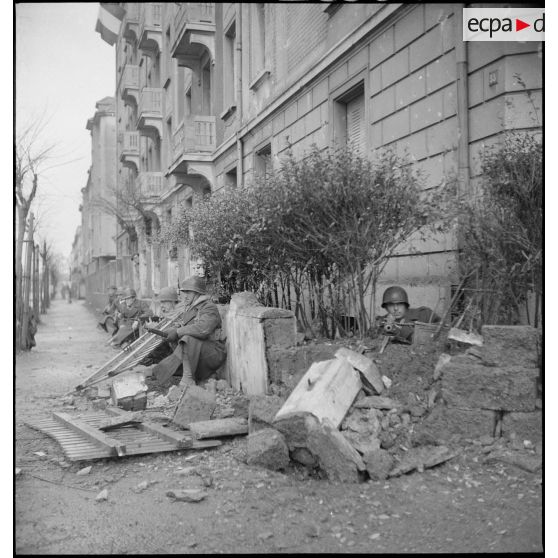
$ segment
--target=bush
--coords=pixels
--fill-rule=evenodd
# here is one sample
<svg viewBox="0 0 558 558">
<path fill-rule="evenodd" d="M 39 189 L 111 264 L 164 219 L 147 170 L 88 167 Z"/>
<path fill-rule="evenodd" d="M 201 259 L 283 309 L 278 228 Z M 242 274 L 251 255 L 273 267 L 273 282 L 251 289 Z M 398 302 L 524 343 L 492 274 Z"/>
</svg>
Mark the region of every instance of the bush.
<svg viewBox="0 0 558 558">
<path fill-rule="evenodd" d="M 314 147 L 304 159 L 296 160 L 291 156 L 286 157 L 278 170 L 244 188 L 227 190 L 184 211 L 166 232 L 167 238 L 176 243 L 188 242 L 194 254 L 202 258 L 210 274 L 219 276 L 224 290 L 229 293 L 248 289 L 257 292 L 262 302 L 294 309 L 297 318 L 308 328 L 317 317 L 324 334 L 333 337 L 337 329 L 343 330 L 343 317 L 354 316 L 361 334 L 368 332 L 374 317 L 370 294 L 374 292 L 378 277 L 396 247 L 411 235 L 439 218 L 435 196 L 421 191 L 420 181 L 407 162 L 388 150 L 373 162 L 359 156 L 347 148 L 321 151 Z"/>
<path fill-rule="evenodd" d="M 480 323 L 493 323 L 512 324 L 520 322 L 521 307 L 526 309 L 527 321 L 535 325 L 539 323 L 540 303 L 542 295 L 542 220 L 543 202 L 542 145 L 533 135 L 515 133 L 505 138 L 503 144 L 486 151 L 482 158 L 482 190 L 479 195 L 462 202 L 460 227 L 462 238 L 460 256 L 460 264 L 462 275 L 469 278 L 468 282 L 476 296 Z M 535 294 L 535 316 L 529 316 L 528 305 L 530 292 Z"/>
</svg>

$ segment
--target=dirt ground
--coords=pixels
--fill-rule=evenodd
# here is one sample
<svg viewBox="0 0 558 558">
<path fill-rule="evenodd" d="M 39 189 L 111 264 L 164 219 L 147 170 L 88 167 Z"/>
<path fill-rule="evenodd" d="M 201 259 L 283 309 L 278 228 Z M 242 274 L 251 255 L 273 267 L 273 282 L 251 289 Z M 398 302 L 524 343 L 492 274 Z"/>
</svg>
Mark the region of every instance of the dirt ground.
<svg viewBox="0 0 558 558">
<path fill-rule="evenodd" d="M 109 459 L 68 464 L 58 443 L 24 424 L 29 420 L 47 417 L 51 411 L 64 410 L 62 396 L 115 354 L 105 343 L 108 335 L 95 328 L 96 315 L 81 301 L 54 300 L 36 336 L 37 346 L 30 352 L 18 356 L 16 364 L 15 466 L 23 470 L 15 481 L 15 549 L 18 554 L 52 554 L 235 553 L 429 553 L 542 552 L 542 471 L 533 474 L 503 463 L 482 464 L 481 446 L 473 443 L 464 446 L 459 456 L 441 466 L 379 482 L 345 485 L 307 478 L 302 470 L 278 473 L 246 465 L 246 437 L 239 436 L 215 449 Z M 168 490 L 189 487 L 189 478 L 180 474 L 180 470 L 192 465 L 203 465 L 209 473 L 211 485 L 206 499 L 197 503 L 175 502 L 165 495 Z M 393 370 L 393 394 L 402 395 L 409 387 L 397 387 L 412 381 Z M 410 391 L 423 393 L 429 380 L 419 372 Z M 103 488 L 108 489 L 108 500 L 99 502 L 94 499 Z M 93 466 L 88 476 L 75 474 L 87 464 Z M 142 491 L 135 488 L 145 480 L 149 486 Z"/>
</svg>

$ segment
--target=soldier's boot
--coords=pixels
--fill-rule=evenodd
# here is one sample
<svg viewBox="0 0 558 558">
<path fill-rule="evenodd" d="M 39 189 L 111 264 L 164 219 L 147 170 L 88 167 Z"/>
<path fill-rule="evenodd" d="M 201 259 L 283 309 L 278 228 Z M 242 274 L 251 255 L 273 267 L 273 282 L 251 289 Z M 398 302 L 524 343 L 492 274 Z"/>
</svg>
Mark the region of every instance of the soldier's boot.
<svg viewBox="0 0 558 558">
<path fill-rule="evenodd" d="M 182 364 L 182 360 L 173 353 L 161 361 L 153 367 L 153 377 L 160 383 L 164 383 L 171 379 L 174 374 L 178 368 Z"/>
<path fill-rule="evenodd" d="M 182 378 L 179 384 L 184 387 L 188 387 L 196 384 L 188 358 L 184 358 L 182 362 L 183 368 L 183 373 Z"/>
</svg>

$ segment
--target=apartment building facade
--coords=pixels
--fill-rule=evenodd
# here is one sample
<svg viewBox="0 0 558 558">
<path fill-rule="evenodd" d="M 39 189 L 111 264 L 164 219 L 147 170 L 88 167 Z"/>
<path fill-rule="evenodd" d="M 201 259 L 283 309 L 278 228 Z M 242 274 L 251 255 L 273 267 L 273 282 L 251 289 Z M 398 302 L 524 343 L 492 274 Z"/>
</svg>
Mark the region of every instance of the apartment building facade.
<svg viewBox="0 0 558 558">
<path fill-rule="evenodd" d="M 117 223 L 113 212 L 107 211 L 108 207 L 114 205 L 116 186 L 116 136 L 115 103 L 113 97 L 105 97 L 96 103 L 96 112 L 85 124 L 91 135 L 91 165 L 88 171 L 87 183 L 82 190 L 80 240 L 74 239 L 75 250 L 80 255 L 81 273 L 85 280 L 86 297 L 88 301 L 97 303 L 103 297 L 109 282 L 114 279 L 114 273 L 110 274 L 111 265 L 115 267 L 116 249 L 115 239 L 117 232 Z"/>
<path fill-rule="evenodd" d="M 350 142 L 359 153 L 372 157 L 377 150 L 390 145 L 401 154 L 407 151 L 415 167 L 426 174 L 425 188 L 433 188 L 456 176 L 465 192 L 472 191 L 480 178 L 479 153 L 501 140 L 507 130 L 539 131 L 542 123 L 542 44 L 533 42 L 462 42 L 462 4 L 242 3 L 117 3 L 120 25 L 114 40 L 116 55 L 116 181 L 119 191 L 128 191 L 140 210 L 132 228 L 119 226 L 116 249 L 117 283 L 134 284 L 144 297 L 199 270 L 185 246 L 173 252 L 158 243 L 155 232 L 166 221 L 171 221 L 182 204 L 195 205 L 197 197 L 234 188 L 277 165 L 289 149 L 299 158 L 315 143 L 319 148 Z M 411 238 L 388 263 L 379 286 L 396 283 L 409 289 L 415 305 L 425 304 L 443 310 L 457 281 L 455 234 Z"/>
</svg>

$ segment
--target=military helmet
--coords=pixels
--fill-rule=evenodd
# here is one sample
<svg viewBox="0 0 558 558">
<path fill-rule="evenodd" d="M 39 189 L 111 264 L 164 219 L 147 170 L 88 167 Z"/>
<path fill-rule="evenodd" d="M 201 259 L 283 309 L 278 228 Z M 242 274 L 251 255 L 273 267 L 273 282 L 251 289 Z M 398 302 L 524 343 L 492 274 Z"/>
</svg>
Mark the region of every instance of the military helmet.
<svg viewBox="0 0 558 558">
<path fill-rule="evenodd" d="M 160 302 L 170 301 L 175 303 L 178 301 L 178 297 L 176 288 L 170 287 L 165 287 L 160 290 L 159 297 L 158 297 Z"/>
<path fill-rule="evenodd" d="M 137 297 L 137 295 L 135 289 L 129 287 L 123 290 L 123 299 L 125 300 L 129 298 L 136 297 Z"/>
<path fill-rule="evenodd" d="M 191 276 L 183 281 L 180 286 L 180 291 L 191 291 L 196 292 L 202 294 L 206 294 L 206 287 L 205 278 L 198 276 Z"/>
<path fill-rule="evenodd" d="M 108 290 L 112 290 L 116 291 L 118 290 L 116 286 L 114 285 L 110 285 L 112 286 L 109 286 Z"/>
<path fill-rule="evenodd" d="M 393 286 L 386 289 L 383 295 L 382 308 L 385 308 L 387 304 L 405 303 L 409 308 L 408 296 L 405 290 L 401 287 L 397 286 Z"/>
</svg>

